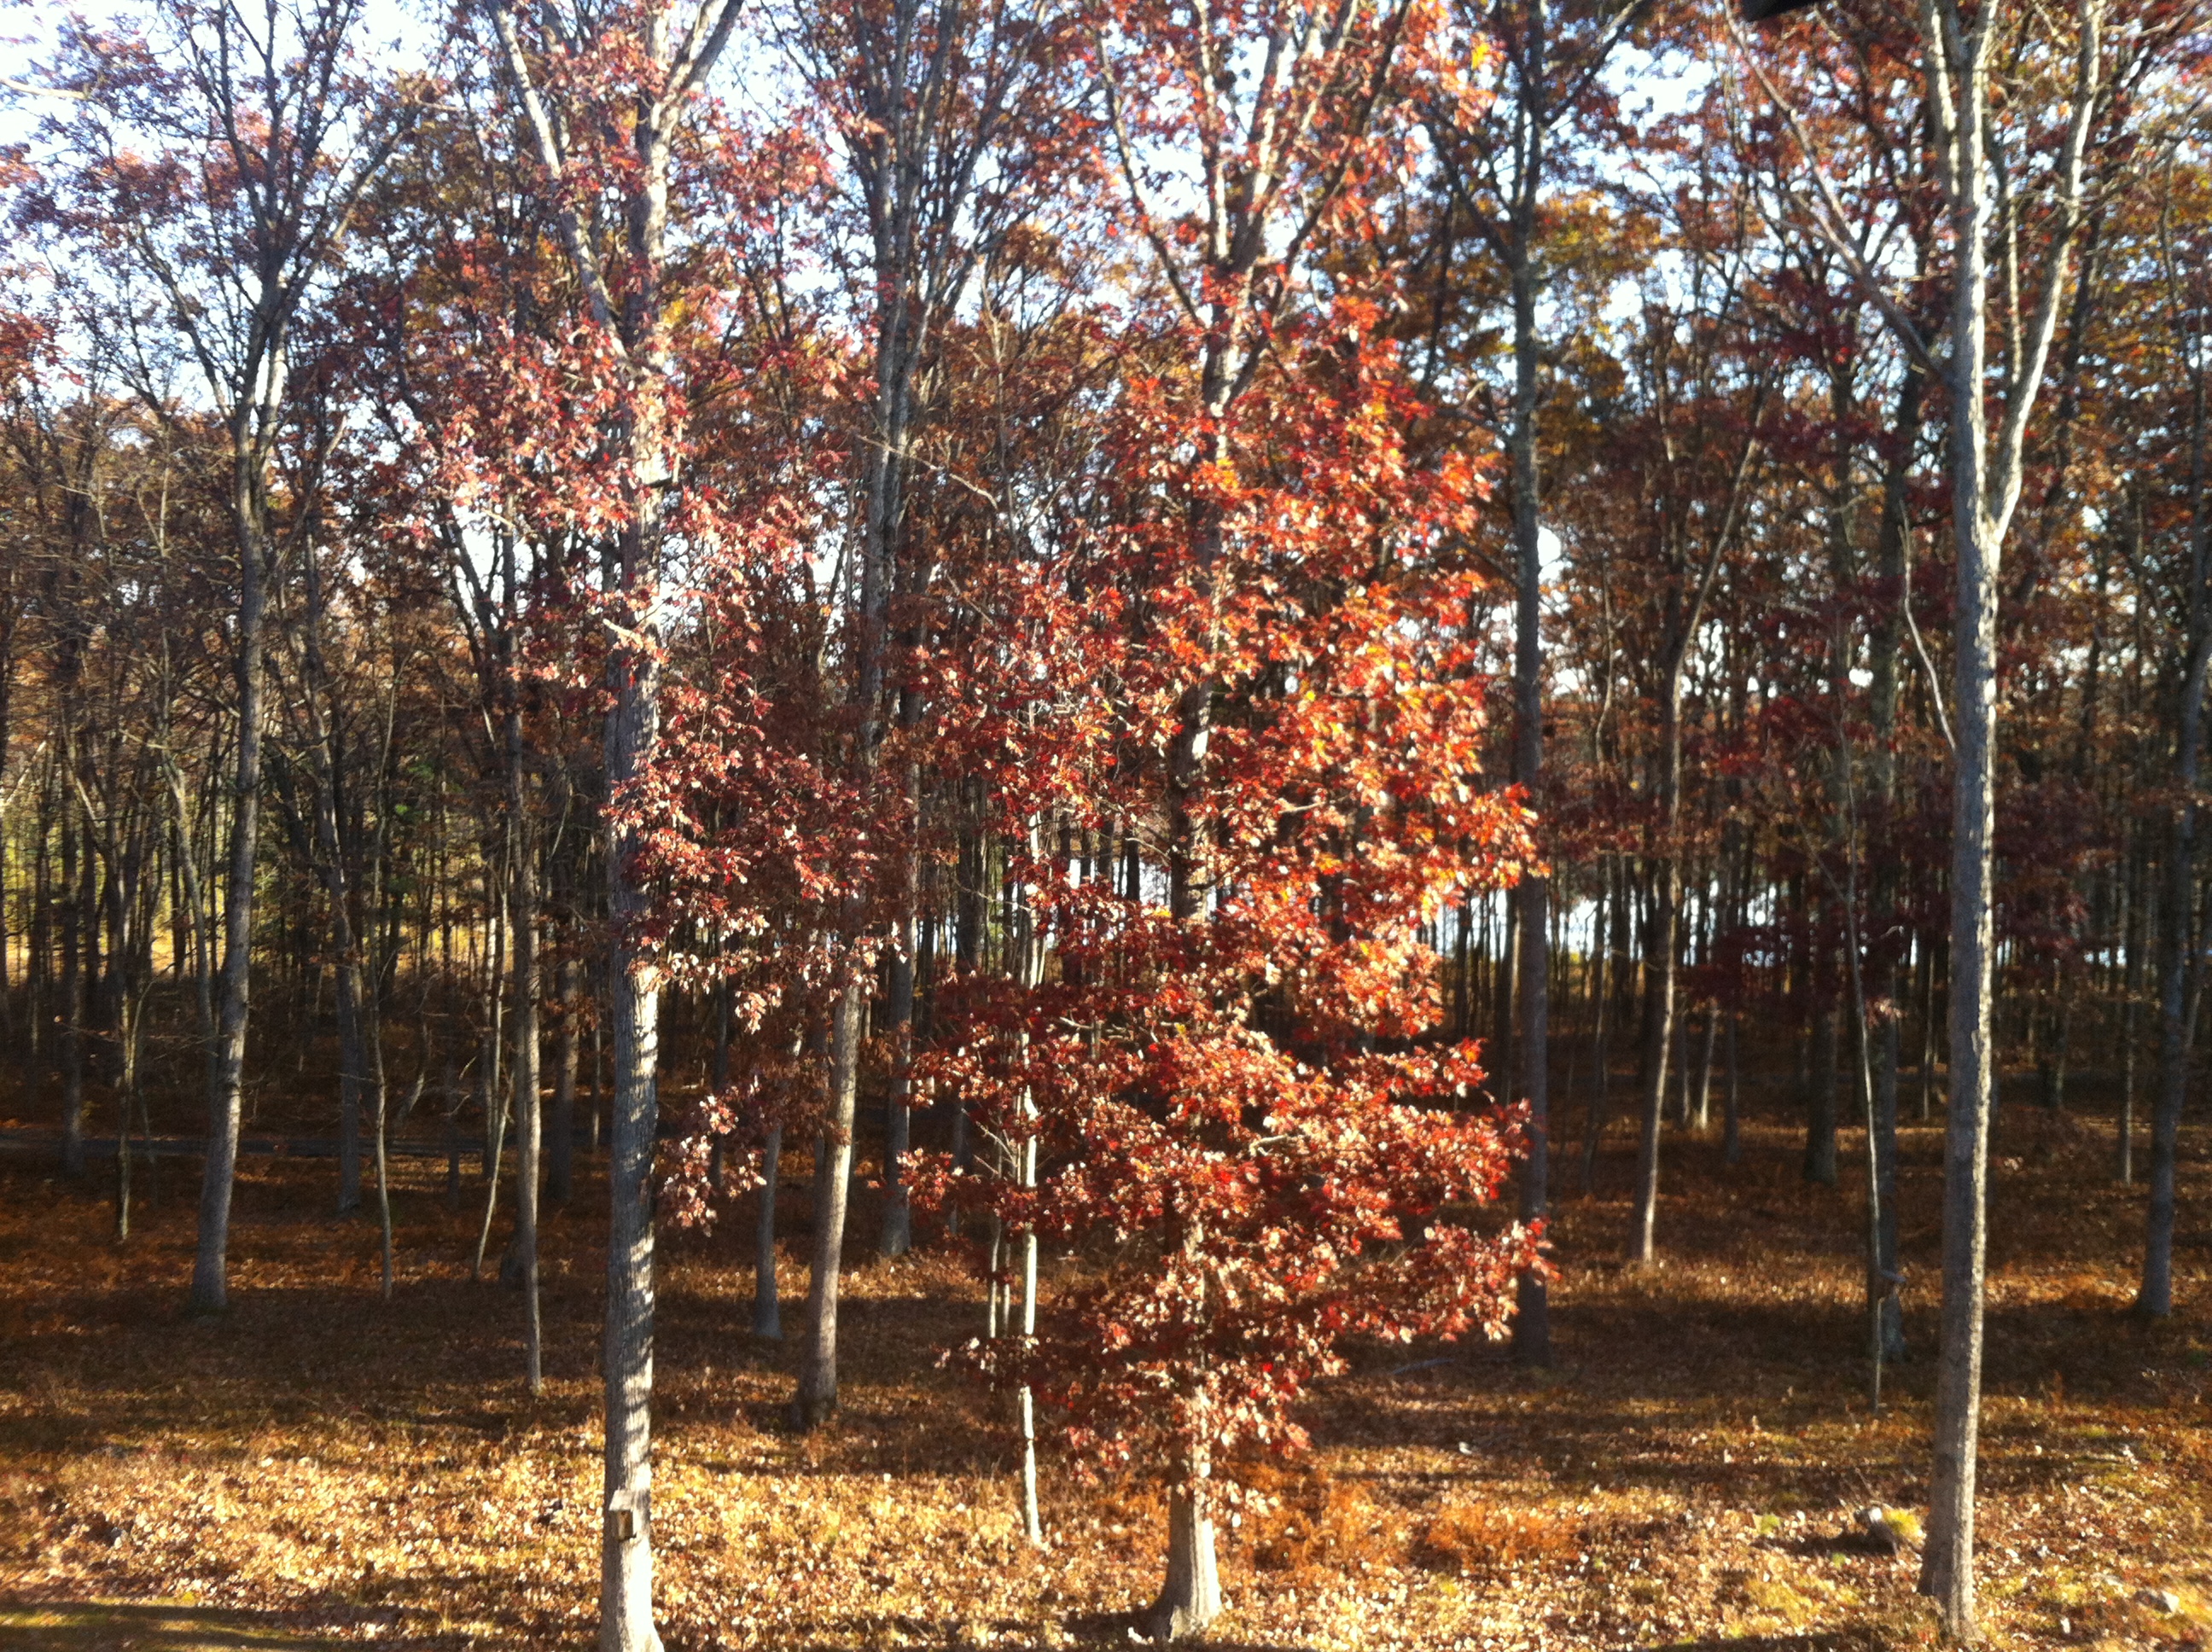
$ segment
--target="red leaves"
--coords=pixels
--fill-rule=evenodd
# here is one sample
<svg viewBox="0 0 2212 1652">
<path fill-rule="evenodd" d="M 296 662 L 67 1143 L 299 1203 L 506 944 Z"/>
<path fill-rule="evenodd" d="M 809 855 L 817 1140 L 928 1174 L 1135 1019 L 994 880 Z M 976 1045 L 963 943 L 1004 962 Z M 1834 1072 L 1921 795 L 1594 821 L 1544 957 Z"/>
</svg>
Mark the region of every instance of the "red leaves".
<svg viewBox="0 0 2212 1652">
<path fill-rule="evenodd" d="M 1401 437 L 1415 412 L 1387 351 L 1356 346 L 1304 357 L 1304 376 L 1264 380 L 1233 416 L 1235 442 L 1213 455 L 1176 380 L 1136 381 L 1116 411 L 1103 509 L 1047 580 L 999 587 L 1039 653 L 1035 671 L 974 675 L 994 803 L 1025 920 L 1049 960 L 1037 982 L 970 977 L 939 990 L 939 1045 L 918 1059 L 924 1084 L 959 1099 L 986 1139 L 1040 1145 L 1039 1186 L 918 1163 L 915 1197 L 1083 1247 L 1084 1283 L 1045 1301 L 1037 1339 L 972 1344 L 960 1357 L 994 1382 L 1030 1383 L 1063 1413 L 1071 1445 L 1093 1461 L 1131 1459 L 1186 1479 L 1239 1449 L 1296 1450 L 1291 1409 L 1310 1382 L 1342 1368 L 1344 1340 L 1500 1333 L 1517 1273 L 1539 1264 L 1533 1229 L 1477 1233 L 1453 1212 L 1492 1200 L 1521 1144 L 1516 1115 L 1485 1106 L 1474 1046 L 1437 1042 L 1436 960 L 1419 928 L 1469 890 L 1509 881 L 1534 859 L 1520 798 L 1480 783 L 1486 683 L 1474 673 L 1463 625 L 1474 586 L 1438 550 L 1473 505 L 1476 477 L 1462 464 L 1417 473 Z M 1043 821 L 1091 834 L 1161 818 L 1170 755 L 1194 677 L 1213 683 L 1202 785 L 1188 803 L 1200 914 L 1179 920 L 1103 853 L 1087 878 Z M 1038 703 L 1038 683 L 1097 683 L 1097 700 Z M 1359 327 L 1356 303 L 1329 318 L 1329 338 Z M 1156 871 L 1164 847 L 1147 827 L 1140 855 Z M 1121 598 L 1067 605 L 1070 586 Z"/>
</svg>

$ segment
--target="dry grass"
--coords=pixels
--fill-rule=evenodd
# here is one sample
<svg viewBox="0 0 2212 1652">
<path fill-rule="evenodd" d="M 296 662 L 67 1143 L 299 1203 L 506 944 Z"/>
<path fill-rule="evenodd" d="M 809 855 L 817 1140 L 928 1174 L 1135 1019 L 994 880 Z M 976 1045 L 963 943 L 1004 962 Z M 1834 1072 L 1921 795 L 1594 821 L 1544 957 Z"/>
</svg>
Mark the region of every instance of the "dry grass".
<svg viewBox="0 0 2212 1652">
<path fill-rule="evenodd" d="M 330 1163 L 249 1160 L 240 1192 L 232 1313 L 216 1324 L 183 1320 L 197 1167 L 173 1165 L 127 1247 L 111 1242 L 105 1200 L 18 1159 L 0 1162 L 0 1646 L 30 1649 L 306 1647 L 371 1639 L 419 1649 L 587 1645 L 596 1586 L 598 1208 L 587 1199 L 547 1223 L 550 1393 L 534 1404 L 520 1391 L 518 1299 L 465 1276 L 477 1214 L 445 1212 L 441 1166 L 409 1161 L 398 1195 L 401 1290 L 378 1300 L 374 1224 L 329 1219 Z M 1522 1374 L 1493 1352 L 1412 1370 L 1440 1351 L 1376 1350 L 1315 1406 L 1316 1458 L 1266 1472 L 1274 1505 L 1226 1535 L 1231 1612 L 1210 1638 L 1243 1648 L 1757 1646 L 1794 1650 L 1918 1645 L 1933 1638 L 1907 1557 L 1879 1559 L 1831 1542 L 1858 1505 L 1923 1506 L 1934 1304 L 1936 1135 L 1910 1133 L 1904 1195 L 1911 1359 L 1877 1418 L 1859 1398 L 1856 1193 L 1802 1187 L 1788 1131 L 1755 1128 L 1746 1164 L 1724 1173 L 1710 1143 L 1670 1144 L 1661 1268 L 1621 1270 L 1626 1159 L 1606 1161 L 1599 1198 L 1562 1206 L 1557 1370 Z M 942 1251 L 884 1266 L 854 1244 L 840 1419 L 811 1439 L 781 1430 L 789 1357 L 752 1340 L 738 1224 L 664 1247 L 657 1491 L 663 1627 L 672 1649 L 1126 1645 L 1126 1616 L 1152 1592 L 1164 1515 L 1142 1486 L 1081 1487 L 1047 1459 L 1048 1552 L 1024 1548 L 1013 1504 L 1012 1431 L 990 1400 L 934 1369 L 934 1349 L 976 1328 L 975 1292 Z M 2180 1315 L 2155 1327 L 2127 1318 L 2142 1196 L 2105 1180 L 2109 1128 L 2008 1108 L 1997 1143 L 1982 1523 L 1984 1588 L 1997 1647 L 2203 1645 L 2212 1627 L 2212 1272 L 2205 1130 L 2185 1141 Z"/>
</svg>

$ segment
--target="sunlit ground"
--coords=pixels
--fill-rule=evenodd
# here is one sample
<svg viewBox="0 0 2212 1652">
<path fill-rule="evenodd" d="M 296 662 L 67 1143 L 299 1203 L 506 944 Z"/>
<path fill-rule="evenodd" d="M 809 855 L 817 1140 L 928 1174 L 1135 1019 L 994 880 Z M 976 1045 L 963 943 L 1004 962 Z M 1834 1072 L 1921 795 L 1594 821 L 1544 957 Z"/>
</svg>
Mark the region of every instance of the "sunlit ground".
<svg viewBox="0 0 2212 1652">
<path fill-rule="evenodd" d="M 483 1188 L 448 1212 L 442 1163 L 401 1161 L 397 1297 L 379 1300 L 374 1223 L 331 1220 L 329 1161 L 249 1160 L 240 1193 L 231 1314 L 213 1324 L 184 1320 L 198 1165 L 168 1163 L 126 1246 L 114 1244 L 104 1169 L 82 1191 L 15 1157 L 0 1163 L 0 1643 L 38 1649 L 295 1648 L 367 1639 L 417 1648 L 588 1645 L 596 1607 L 599 1208 L 591 1196 L 546 1224 L 550 1391 L 535 1403 L 522 1391 L 519 1297 L 467 1277 Z M 1753 1127 L 1745 1164 L 1724 1173 L 1713 1141 L 1669 1141 L 1659 1269 L 1621 1270 L 1630 1130 L 1618 1119 L 1593 1200 L 1575 1198 L 1571 1126 L 1563 1155 L 1555 1370 L 1522 1374 L 1488 1347 L 1368 1350 L 1316 1407 L 1316 1456 L 1263 1474 L 1278 1507 L 1232 1533 L 1224 1558 L 1232 1608 L 1209 1640 L 1248 1648 L 1878 1647 L 1931 1639 L 1910 1554 L 1877 1558 L 1833 1541 L 1861 1505 L 1923 1506 L 1935 1291 L 1937 1134 L 1908 1132 L 1903 1206 L 1911 1344 L 1879 1418 L 1862 1398 L 1857 1143 L 1847 1139 L 1842 1191 L 1802 1187 L 1796 1137 L 1776 1122 Z M 1157 1582 L 1162 1506 L 1142 1485 L 1085 1486 L 1047 1456 L 1045 1552 L 1019 1541 L 1011 1427 L 991 1398 L 935 1367 L 936 1350 L 981 1330 L 978 1294 L 944 1244 L 894 1266 L 873 1260 L 869 1209 L 856 1216 L 839 1419 L 815 1438 L 782 1430 L 791 1355 L 750 1338 L 749 1220 L 665 1245 L 657 1418 L 661 1623 L 671 1649 L 1121 1645 Z M 2201 1645 L 2212 1628 L 2212 1218 L 2204 1127 L 2186 1136 L 2177 1318 L 2154 1328 L 2129 1319 L 2143 1193 L 2109 1181 L 2111 1128 L 2087 1086 L 2076 1115 L 2008 1105 L 1996 1142 L 1980 1577 L 1996 1647 Z M 805 1201 L 787 1204 L 786 1318 L 796 1323 Z"/>
</svg>

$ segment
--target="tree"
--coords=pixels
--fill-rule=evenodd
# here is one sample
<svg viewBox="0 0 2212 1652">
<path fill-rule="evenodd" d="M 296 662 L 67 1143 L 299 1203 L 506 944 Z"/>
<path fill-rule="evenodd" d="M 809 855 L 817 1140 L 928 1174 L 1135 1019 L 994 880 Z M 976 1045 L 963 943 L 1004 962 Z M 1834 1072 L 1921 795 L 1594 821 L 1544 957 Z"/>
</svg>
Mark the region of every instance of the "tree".
<svg viewBox="0 0 2212 1652">
<path fill-rule="evenodd" d="M 507 86 L 525 125 L 583 305 L 579 335 L 611 427 L 612 486 L 579 516 L 611 541 L 601 625 L 605 629 L 607 833 L 614 1084 L 605 1371 L 606 1408 L 600 1636 L 603 1652 L 649 1652 L 659 1646 L 651 1606 L 650 1412 L 654 1302 L 652 1166 L 657 1127 L 658 973 L 640 932 L 651 914 L 635 867 L 639 829 L 622 811 L 655 756 L 659 732 L 665 560 L 668 539 L 683 519 L 685 405 L 669 336 L 679 296 L 667 274 L 672 178 L 688 113 L 735 25 L 734 0 L 704 0 L 686 12 L 665 3 L 590 21 L 574 35 L 558 15 L 491 0 L 486 9 Z M 602 204 L 622 231 L 611 247 L 592 234 L 585 203 Z"/>
<path fill-rule="evenodd" d="M 1543 577 L 1540 415 L 1542 352 L 1537 313 L 1547 280 L 1545 241 L 1555 211 L 1548 197 L 1564 174 L 1583 182 L 1577 157 L 1557 153 L 1575 126 L 1598 125 L 1615 143 L 1626 135 L 1608 117 L 1612 100 L 1601 76 L 1638 8 L 1634 3 L 1591 9 L 1528 0 L 1516 9 L 1461 9 L 1476 63 L 1494 69 L 1498 90 L 1449 82 L 1428 123 L 1449 202 L 1441 234 L 1440 280 L 1449 281 L 1453 231 L 1462 214 L 1506 276 L 1511 315 L 1511 423 L 1508 434 L 1515 606 L 1513 781 L 1533 798 L 1539 794 L 1543 768 L 1545 659 L 1540 622 Z M 1532 873 L 1518 884 L 1513 963 L 1517 1012 L 1512 1087 L 1531 1110 L 1530 1151 L 1521 1172 L 1520 1209 L 1523 1220 L 1540 1220 L 1549 1204 L 1550 878 Z M 1544 1277 L 1534 1272 L 1522 1279 L 1515 1328 L 1516 1357 L 1530 1366 L 1549 1364 L 1549 1315 Z"/>
<path fill-rule="evenodd" d="M 2212 675 L 2212 499 L 2208 499 L 2208 354 L 2212 354 L 2212 292 L 2204 260 L 2202 174 L 2179 166 L 2175 155 L 2167 159 L 2159 180 L 2159 270 L 2173 376 L 2185 405 L 2171 422 L 2179 434 L 2174 467 L 2183 472 L 2168 532 L 2181 546 L 2177 610 L 2181 616 L 2173 728 L 2172 813 L 2167 853 L 2159 990 L 2159 1048 L 2145 1252 L 2136 1309 L 2148 1318 L 2171 1315 L 2179 1131 L 2187 1087 L 2190 981 L 2202 968 L 2191 914 L 2197 904 L 2197 841 L 2208 675 Z"/>
<path fill-rule="evenodd" d="M 929 373 L 943 331 L 989 258 L 1063 175 L 1083 137 L 1073 27 L 1066 9 L 1053 2 L 975 9 L 945 0 L 797 7 L 777 18 L 775 34 L 805 77 L 810 104 L 833 129 L 856 246 L 854 307 L 868 371 L 852 384 L 854 564 L 845 653 L 852 720 L 848 756 L 863 796 L 886 784 L 898 791 L 906 851 L 884 857 L 890 910 L 873 914 L 873 890 L 854 888 L 841 921 L 857 964 L 874 957 L 860 926 L 888 918 L 888 932 L 878 938 L 889 985 L 880 1024 L 895 1050 L 885 1103 L 885 1190 L 880 1254 L 903 1255 L 911 1235 L 898 1164 L 908 1137 L 918 891 L 919 771 L 912 763 L 885 774 L 884 744 L 893 726 L 910 733 L 925 718 L 924 698 L 901 659 L 913 653 L 911 609 L 929 580 L 910 547 L 908 489 L 928 425 L 947 416 L 943 375 Z M 836 1404 L 836 1308 L 857 1099 L 859 1036 L 867 991 L 856 969 L 836 1005 L 825 1136 L 817 1174 L 815 1244 L 794 1414 L 805 1428 L 817 1425 Z"/>
<path fill-rule="evenodd" d="M 1066 1411 L 1079 1449 L 1137 1463 L 1170 1493 L 1166 1582 L 1148 1620 L 1159 1639 L 1199 1630 L 1219 1608 L 1212 1527 L 1244 1449 L 1293 1450 L 1303 1439 L 1288 1410 L 1309 1380 L 1340 1366 L 1342 1337 L 1503 1333 L 1516 1273 L 1538 1265 L 1533 1225 L 1482 1236 L 1439 1214 L 1449 1203 L 1487 1200 L 1521 1144 L 1522 1114 L 1468 1110 L 1480 1077 L 1469 1046 L 1431 1042 L 1442 1005 L 1421 926 L 1469 890 L 1510 882 L 1531 854 L 1517 793 L 1476 788 L 1486 683 L 1468 667 L 1463 620 L 1477 582 L 1442 549 L 1465 531 L 1476 480 L 1463 459 L 1411 466 L 1401 445 L 1415 410 L 1390 348 L 1360 340 L 1372 310 L 1351 299 L 1279 322 L 1271 338 L 1279 374 L 1255 374 L 1235 429 L 1270 433 L 1266 455 L 1232 472 L 1183 434 L 1203 416 L 1204 379 L 1177 374 L 1134 389 L 1100 470 L 1102 530 L 1033 549 L 1015 614 L 996 636 L 1026 639 L 977 726 L 1023 929 L 1046 960 L 1000 980 L 978 979 L 937 1014 L 959 1029 L 921 1060 L 928 1083 L 959 1091 L 988 1134 L 1038 1148 L 1036 1175 L 981 1177 L 934 1159 L 930 1197 L 1026 1235 L 1113 1236 L 1107 1279 L 1046 1308 L 1041 1332 L 971 1346 L 977 1368 Z M 1210 782 L 1176 832 L 1182 677 L 1193 657 L 1210 662 Z M 1166 819 L 1164 837 L 1101 858 L 1076 878 L 1069 846 L 1118 822 Z M 1033 686 L 1072 681 L 1076 660 L 1110 659 L 1111 700 L 1035 699 Z M 1176 867 L 1204 904 L 1158 906 Z"/>
<path fill-rule="evenodd" d="M 2143 19 L 2108 41 L 2103 0 L 2078 0 L 2054 31 L 2005 5 L 1927 0 L 1919 9 L 1917 49 L 1923 104 L 1947 219 L 1948 262 L 1940 276 L 1942 335 L 1926 335 L 1877 266 L 1826 167 L 1826 156 L 1756 55 L 1746 54 L 1809 163 L 1809 182 L 1797 203 L 1920 365 L 1944 384 L 1948 402 L 1949 470 L 1959 616 L 1953 690 L 1956 744 L 1952 859 L 1950 1102 L 1946 1133 L 1942 1317 L 1940 1329 L 1932 1517 L 1920 1578 L 1952 1633 L 1970 1640 L 1976 1633 L 1972 1558 L 1983 1329 L 1987 1139 L 1992 1091 L 1991 1011 L 1997 581 L 2006 536 L 2021 495 L 2028 431 L 2062 313 L 2086 203 L 2094 136 L 2110 114 L 2114 54 L 2127 58 L 2171 27 L 2172 18 Z M 2008 303 L 1993 314 L 1990 295 L 2002 270 Z"/>
<path fill-rule="evenodd" d="M 271 468 L 287 413 L 295 324 L 342 247 L 358 197 L 404 134 L 414 105 L 365 76 L 353 54 L 359 0 L 320 0 L 253 18 L 233 7 L 165 0 L 146 19 L 105 33 L 76 23 L 65 29 L 54 83 L 78 98 L 73 114 L 50 122 L 46 137 L 65 160 L 50 218 L 112 269 L 125 307 L 118 320 L 152 324 L 151 352 L 179 351 L 196 367 L 221 422 L 231 470 L 227 497 L 237 564 L 232 649 L 238 726 L 216 1036 L 210 1063 L 210 1129 L 191 1304 L 203 1314 L 222 1309 L 248 1016 L 263 744 L 265 626 L 270 588 L 312 516 L 294 501 L 289 514 L 272 488 Z M 158 407 L 164 380 L 156 355 L 139 357 L 138 391 Z"/>
</svg>

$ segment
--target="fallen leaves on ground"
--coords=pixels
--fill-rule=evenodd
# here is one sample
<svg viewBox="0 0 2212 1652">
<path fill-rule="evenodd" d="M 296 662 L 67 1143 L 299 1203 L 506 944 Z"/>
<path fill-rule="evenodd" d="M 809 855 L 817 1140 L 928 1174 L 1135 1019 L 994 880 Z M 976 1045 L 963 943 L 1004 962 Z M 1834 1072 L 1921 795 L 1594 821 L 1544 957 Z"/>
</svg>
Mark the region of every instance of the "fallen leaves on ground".
<svg viewBox="0 0 2212 1652">
<path fill-rule="evenodd" d="M 0 1643 L 29 1648 L 304 1646 L 368 1641 L 412 1648 L 583 1646 L 596 1620 L 599 1214 L 592 1187 L 545 1223 L 548 1393 L 522 1391 L 520 1298 L 468 1274 L 483 1187 L 448 1211 L 441 1163 L 399 1162 L 397 1296 L 379 1299 L 374 1221 L 332 1218 L 330 1163 L 269 1158 L 241 1166 L 230 1314 L 216 1322 L 185 1319 L 198 1164 L 167 1163 L 120 1247 L 103 1195 L 17 1159 L 0 1169 Z M 1661 1267 L 1623 1269 L 1626 1162 L 1602 1161 L 1598 1198 L 1560 1202 L 1554 1370 L 1519 1371 L 1496 1349 L 1375 1350 L 1315 1408 L 1316 1455 L 1254 1471 L 1273 1504 L 1223 1534 L 1231 1610 L 1209 1640 L 1251 1648 L 1892 1647 L 1933 1643 L 1910 1551 L 1878 1556 L 1847 1536 L 1865 1506 L 1925 1510 L 1940 1141 L 1931 1127 L 1907 1130 L 1903 1194 L 1911 1358 L 1892 1371 L 1884 1412 L 1868 1414 L 1857 1303 L 1859 1193 L 1801 1186 L 1792 1133 L 1761 1126 L 1734 1170 L 1709 1141 L 1670 1142 Z M 981 1328 L 978 1291 L 947 1249 L 878 1262 L 867 1206 L 857 1212 L 843 1325 L 842 1412 L 812 1437 L 784 1430 L 791 1353 L 750 1337 L 749 1221 L 663 1240 L 656 1419 L 659 1605 L 669 1649 L 1044 1648 L 1117 1643 L 1156 1587 L 1164 1511 L 1142 1485 L 1079 1485 L 1046 1455 L 1046 1552 L 1020 1539 L 1011 1414 L 935 1364 L 936 1351 Z M 2142 1193 L 2108 1183 L 2100 1127 L 2058 1133 L 2014 1107 L 1999 1124 L 1980 1524 L 1981 1582 L 1995 1647 L 2203 1645 L 2212 1628 L 2212 1369 L 2204 1128 L 2187 1134 L 2179 1315 L 2154 1327 L 2128 1317 Z M 785 1259 L 786 1325 L 797 1325 L 803 1236 Z M 786 1228 L 803 1235 L 805 1199 L 792 1197 Z"/>
</svg>

